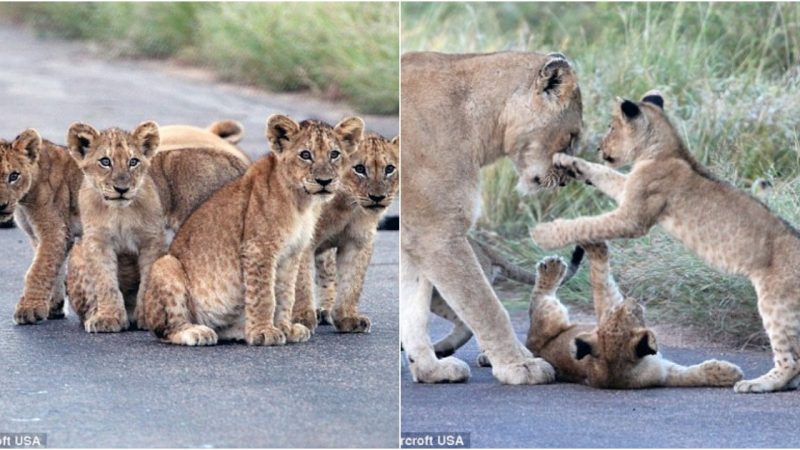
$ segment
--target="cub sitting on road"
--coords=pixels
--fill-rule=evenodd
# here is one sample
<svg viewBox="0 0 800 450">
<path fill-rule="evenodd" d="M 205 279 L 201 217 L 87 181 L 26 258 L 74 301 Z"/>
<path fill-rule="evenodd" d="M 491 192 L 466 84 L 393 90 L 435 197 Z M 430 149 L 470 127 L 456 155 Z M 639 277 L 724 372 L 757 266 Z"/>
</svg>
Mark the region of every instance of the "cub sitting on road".
<svg viewBox="0 0 800 450">
<path fill-rule="evenodd" d="M 308 251 L 324 202 L 331 199 L 338 188 L 342 171 L 347 167 L 347 158 L 357 147 L 362 137 L 363 121 L 355 117 L 345 119 L 334 127 L 317 121 L 307 120 L 299 124 L 284 115 L 274 115 L 267 120 L 267 135 L 272 152 L 252 165 L 245 175 L 221 189 L 191 215 L 179 231 L 167 254 L 156 261 L 152 269 L 144 300 L 147 325 L 162 341 L 182 345 L 215 345 L 218 338 L 244 340 L 251 345 L 277 345 L 308 340 L 311 334 L 306 326 L 291 323 L 295 286 L 301 256 Z"/>
</svg>

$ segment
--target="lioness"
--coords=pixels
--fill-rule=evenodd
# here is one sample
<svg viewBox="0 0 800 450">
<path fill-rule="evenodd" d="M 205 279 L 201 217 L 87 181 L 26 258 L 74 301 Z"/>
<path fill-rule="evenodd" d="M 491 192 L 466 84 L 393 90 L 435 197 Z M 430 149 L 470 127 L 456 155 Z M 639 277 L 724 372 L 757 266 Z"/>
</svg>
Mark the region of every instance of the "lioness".
<svg viewBox="0 0 800 450">
<path fill-rule="evenodd" d="M 310 250 L 302 260 L 296 288 L 296 302 L 294 310 L 294 320 L 305 325 L 313 332 L 318 322 L 318 314 L 315 309 L 314 294 L 315 282 L 312 273 L 312 262 L 316 260 L 317 288 L 327 296 L 320 299 L 320 316 L 330 320 L 338 332 L 369 332 L 371 325 L 369 317 L 359 314 L 358 306 L 372 251 L 378 223 L 397 193 L 399 182 L 399 137 L 389 140 L 379 135 L 371 133 L 366 135 L 350 158 L 348 169 L 342 177 L 342 186 L 331 202 L 326 203 L 316 227 Z M 324 261 L 327 257 L 334 261 Z"/>
<path fill-rule="evenodd" d="M 529 192 L 557 186 L 566 180 L 552 165 L 552 154 L 571 151 L 580 134 L 582 109 L 577 77 L 564 55 L 526 52 L 506 52 L 490 54 L 449 55 L 434 53 L 407 53 L 402 58 L 402 88 L 401 111 L 403 152 L 401 236 L 401 335 L 413 379 L 419 382 L 463 381 L 469 377 L 469 368 L 464 362 L 453 357 L 437 359 L 427 332 L 432 292 L 435 287 L 472 330 L 494 365 L 493 375 L 504 384 L 532 384 L 550 382 L 554 376 L 553 368 L 544 361 L 534 357 L 516 338 L 508 316 L 485 277 L 467 240 L 467 233 L 479 215 L 480 194 L 479 169 L 504 156 L 512 159 L 520 176 L 520 189 Z"/>
<path fill-rule="evenodd" d="M 167 254 L 153 265 L 145 296 L 144 309 L 148 326 L 162 341 L 182 345 L 213 345 L 221 338 L 245 340 L 249 345 L 278 345 L 309 340 L 310 330 L 301 324 L 292 324 L 292 310 L 300 258 L 308 249 L 324 202 L 331 199 L 340 182 L 341 172 L 347 167 L 347 157 L 357 146 L 363 133 L 363 121 L 356 117 L 346 118 L 334 127 L 318 121 L 308 120 L 298 123 L 283 115 L 272 115 L 267 122 L 267 137 L 270 143 L 271 152 L 253 164 L 244 176 L 225 186 L 194 212 L 178 232 Z"/>
<path fill-rule="evenodd" d="M 82 232 L 78 206 L 78 193 L 83 180 L 83 173 L 64 147 L 42 139 L 35 129 L 24 130 L 13 142 L 0 141 L 0 207 L 0 221 L 15 215 L 17 221 L 30 238 L 36 255 L 26 275 L 24 292 L 15 309 L 14 321 L 19 324 L 32 324 L 47 318 L 53 319 L 64 317 L 63 305 L 66 293 L 64 283 L 66 257 L 75 240 Z M 219 146 L 235 144 L 230 138 L 237 122 L 225 120 L 213 123 L 206 129 L 186 126 L 168 126 L 162 136 L 169 142 L 175 143 L 182 142 L 189 146 L 200 143 Z M 208 137 L 209 133 L 227 133 L 228 143 L 220 137 Z M 242 129 L 239 124 L 237 134 L 241 137 Z M 172 133 L 172 129 L 180 130 L 180 134 Z"/>
<path fill-rule="evenodd" d="M 593 299 L 597 324 L 571 324 L 566 307 L 557 298 L 556 293 L 568 267 L 559 257 L 550 257 L 541 261 L 537 266 L 538 278 L 532 293 L 529 310 L 530 324 L 526 344 L 531 351 L 539 355 L 555 367 L 558 380 L 578 383 L 585 383 L 593 387 L 622 389 L 664 386 L 731 386 L 743 377 L 738 366 L 725 361 L 710 360 L 688 367 L 680 365 L 666 359 L 659 353 L 654 332 L 645 326 L 643 307 L 633 298 L 622 298 L 610 270 L 607 245 L 603 243 L 587 244 L 585 248 L 590 264 Z"/>
<path fill-rule="evenodd" d="M 619 208 L 599 216 L 557 221 L 538 225 L 531 234 L 542 248 L 551 249 L 574 243 L 643 236 L 657 223 L 709 263 L 721 269 L 749 277 L 758 295 L 758 305 L 774 354 L 774 368 L 757 379 L 740 381 L 734 386 L 735 392 L 768 392 L 800 386 L 800 264 L 800 233 L 753 197 L 718 179 L 692 157 L 663 110 L 664 100 L 660 94 L 651 91 L 638 103 L 618 98 L 610 129 L 600 144 L 599 152 L 604 160 L 615 166 L 633 162 L 631 173 L 625 175 L 606 167 L 567 156 L 557 155 L 554 161 L 616 200 Z"/>
<path fill-rule="evenodd" d="M 245 172 L 247 165 L 240 157 L 227 150 L 204 148 L 175 149 L 156 153 L 160 142 L 159 127 L 153 122 L 143 122 L 131 133 L 114 127 L 100 132 L 87 124 L 77 123 L 70 127 L 67 138 L 69 151 L 85 175 L 78 199 L 84 233 L 82 241 L 75 246 L 69 258 L 67 288 L 70 304 L 83 323 L 87 332 L 116 332 L 126 329 L 133 321 L 139 328 L 143 326 L 141 303 L 151 264 L 166 251 L 169 241 L 169 233 L 174 233 L 193 210 L 220 187 Z M 129 260 L 135 260 L 140 278 L 138 294 L 126 302 L 118 279 L 123 273 L 120 269 Z"/>
</svg>

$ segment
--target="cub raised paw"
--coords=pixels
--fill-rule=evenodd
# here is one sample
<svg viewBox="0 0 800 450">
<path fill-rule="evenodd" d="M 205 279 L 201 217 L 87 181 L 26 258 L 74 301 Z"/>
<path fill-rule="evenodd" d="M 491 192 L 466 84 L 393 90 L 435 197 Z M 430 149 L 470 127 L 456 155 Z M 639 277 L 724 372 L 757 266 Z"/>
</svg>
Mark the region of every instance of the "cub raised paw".
<svg viewBox="0 0 800 450">
<path fill-rule="evenodd" d="M 537 285 L 544 290 L 550 290 L 560 285 L 567 271 L 567 264 L 559 256 L 550 256 L 538 263 L 537 268 L 538 277 Z"/>
<path fill-rule="evenodd" d="M 564 171 L 569 177 L 579 181 L 587 181 L 586 173 L 588 168 L 586 167 L 585 163 L 582 159 L 563 153 L 556 153 L 553 157 L 553 167 Z"/>
</svg>

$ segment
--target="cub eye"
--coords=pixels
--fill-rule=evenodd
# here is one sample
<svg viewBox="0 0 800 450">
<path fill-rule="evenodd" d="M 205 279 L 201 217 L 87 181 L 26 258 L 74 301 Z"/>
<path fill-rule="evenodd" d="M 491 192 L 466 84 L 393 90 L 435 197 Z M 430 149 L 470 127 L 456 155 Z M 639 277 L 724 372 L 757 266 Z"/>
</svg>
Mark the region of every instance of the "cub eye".
<svg viewBox="0 0 800 450">
<path fill-rule="evenodd" d="M 331 160 L 335 160 L 339 158 L 340 156 L 340 152 L 335 150 L 330 153 L 330 158 Z"/>
<path fill-rule="evenodd" d="M 20 175 L 19 172 L 13 172 L 9 174 L 8 178 L 8 182 L 11 183 L 12 183 L 18 180 Z"/>
<path fill-rule="evenodd" d="M 307 150 L 303 150 L 299 155 L 301 159 L 309 161 L 312 160 L 312 156 L 311 152 Z"/>
<path fill-rule="evenodd" d="M 108 157 L 104 157 L 99 160 L 101 166 L 106 167 L 110 167 L 111 165 L 111 161 Z"/>
<path fill-rule="evenodd" d="M 354 167 L 354 171 L 358 174 L 362 175 L 366 174 L 366 169 L 364 165 L 363 164 L 359 164 L 355 166 Z"/>
<path fill-rule="evenodd" d="M 391 165 L 387 165 L 385 169 L 385 174 L 389 175 L 395 172 L 395 166 Z"/>
<path fill-rule="evenodd" d="M 140 164 L 140 160 L 137 159 L 137 158 L 133 158 L 129 160 L 129 166 L 133 168 L 134 167 L 138 166 Z"/>
</svg>

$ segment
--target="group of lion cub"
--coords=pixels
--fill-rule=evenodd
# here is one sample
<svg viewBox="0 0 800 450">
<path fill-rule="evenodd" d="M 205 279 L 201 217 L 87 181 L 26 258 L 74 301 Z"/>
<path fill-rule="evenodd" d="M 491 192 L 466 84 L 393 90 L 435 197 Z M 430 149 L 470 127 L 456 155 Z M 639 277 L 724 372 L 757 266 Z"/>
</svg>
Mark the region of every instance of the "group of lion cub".
<svg viewBox="0 0 800 450">
<path fill-rule="evenodd" d="M 369 332 L 370 318 L 359 314 L 358 305 L 379 219 L 396 194 L 399 183 L 399 138 L 390 140 L 365 131 L 362 119 L 350 116 L 334 126 L 315 120 L 297 122 L 282 114 L 268 117 L 266 135 L 272 151 L 253 163 L 237 146 L 243 131 L 238 121 L 217 121 L 206 129 L 182 125 L 160 127 L 148 120 L 129 132 L 115 127 L 101 131 L 81 122 L 70 126 L 65 147 L 42 139 L 35 129 L 26 129 L 11 142 L 0 139 L 0 221 L 12 216 L 30 237 L 36 254 L 25 278 L 24 290 L 13 315 L 16 323 L 25 324 L 64 317 L 64 299 L 68 300 L 87 332 L 118 332 L 132 327 L 150 330 L 163 341 L 181 345 L 215 345 L 219 339 L 243 340 L 252 345 L 278 345 L 309 340 L 321 317 L 341 332 Z M 321 311 L 315 309 L 314 263 L 318 288 Z"/>
<path fill-rule="evenodd" d="M 404 143 L 401 239 L 401 337 L 413 379 L 419 382 L 464 381 L 470 376 L 469 365 L 450 355 L 475 332 L 481 350 L 478 365 L 491 365 L 494 376 L 507 384 L 538 384 L 560 379 L 609 388 L 635 388 L 653 386 L 734 386 L 735 392 L 770 392 L 800 387 L 800 233 L 755 198 L 717 178 L 693 158 L 665 112 L 663 95 L 653 90 L 636 102 L 618 98 L 614 104 L 610 128 L 598 148 L 598 156 L 613 167 L 633 165 L 628 174 L 573 156 L 582 124 L 582 101 L 575 70 L 561 53 L 508 52 L 456 55 L 426 52 L 404 54 L 402 64 L 402 134 Z M 641 305 L 621 295 L 610 272 L 607 240 L 641 237 L 657 224 L 715 267 L 750 278 L 758 296 L 758 307 L 772 347 L 774 367 L 761 377 L 743 381 L 743 372 L 730 362 L 711 360 L 687 368 L 662 358 L 653 331 L 645 326 Z M 532 231 L 532 239 L 545 251 L 576 244 L 584 249 L 591 264 L 591 280 L 597 324 L 570 323 L 567 312 L 556 296 L 557 287 L 575 271 L 583 250 L 576 250 L 570 271 L 558 257 L 541 260 L 536 273 L 521 277 L 467 235 L 479 214 L 481 168 L 504 156 L 512 160 L 519 176 L 519 189 L 529 194 L 577 180 L 593 186 L 618 203 L 616 210 L 591 217 L 540 223 Z M 490 285 L 495 265 L 534 286 L 530 304 L 530 326 L 525 346 L 516 339 L 511 323 Z M 434 345 L 426 333 L 431 311 L 455 322 L 454 332 Z"/>
</svg>

